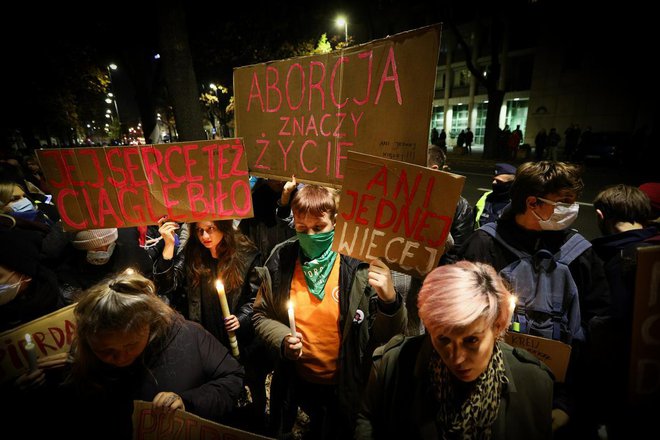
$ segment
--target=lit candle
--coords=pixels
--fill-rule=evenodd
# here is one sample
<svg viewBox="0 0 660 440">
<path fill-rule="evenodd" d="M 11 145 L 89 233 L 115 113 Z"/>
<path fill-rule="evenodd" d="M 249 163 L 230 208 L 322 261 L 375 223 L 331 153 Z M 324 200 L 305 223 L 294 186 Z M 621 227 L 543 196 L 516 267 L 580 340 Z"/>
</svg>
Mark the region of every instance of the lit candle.
<svg viewBox="0 0 660 440">
<path fill-rule="evenodd" d="M 26 340 L 25 348 L 28 358 L 28 364 L 29 362 L 28 370 L 30 373 L 34 371 L 38 368 L 36 351 L 36 347 L 32 339 L 31 334 L 27 333 L 25 335 L 25 342 Z"/>
<path fill-rule="evenodd" d="M 289 324 L 292 336 L 296 337 L 296 326 L 295 322 L 294 311 L 293 302 L 289 300 L 288 305 L 288 312 Z"/>
<path fill-rule="evenodd" d="M 229 317 L 230 313 L 227 301 L 223 283 L 218 279 L 215 284 L 219 299 L 222 311 L 223 317 L 225 319 Z M 232 353 L 237 359 L 239 356 L 239 350 L 237 340 L 234 331 L 227 331 Z"/>
<path fill-rule="evenodd" d="M 520 323 L 515 321 L 514 320 L 514 313 L 516 306 L 518 298 L 514 295 L 511 295 L 509 299 L 510 304 L 511 318 L 512 321 L 511 330 L 518 332 L 520 331 Z"/>
</svg>

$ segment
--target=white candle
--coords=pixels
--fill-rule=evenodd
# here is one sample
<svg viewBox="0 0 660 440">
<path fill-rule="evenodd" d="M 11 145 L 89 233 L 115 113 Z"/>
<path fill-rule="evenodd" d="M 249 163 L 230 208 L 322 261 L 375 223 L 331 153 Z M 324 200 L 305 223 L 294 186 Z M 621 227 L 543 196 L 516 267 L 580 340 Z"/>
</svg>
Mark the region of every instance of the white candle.
<svg viewBox="0 0 660 440">
<path fill-rule="evenodd" d="M 294 314 L 294 310 L 292 301 L 288 301 L 288 312 L 289 324 L 291 332 L 291 333 L 295 338 L 296 334 L 296 327 Z"/>
<path fill-rule="evenodd" d="M 37 363 L 36 348 L 35 344 L 34 344 L 32 339 L 31 334 L 27 333 L 25 335 L 25 342 L 26 340 L 25 348 L 26 354 L 27 352 L 29 366 L 28 367 L 28 371 L 31 372 L 35 371 L 38 367 Z"/>
<path fill-rule="evenodd" d="M 227 301 L 223 283 L 218 279 L 215 284 L 219 299 L 222 311 L 223 317 L 225 319 L 229 317 L 230 313 Z M 232 353 L 237 359 L 240 355 L 236 337 L 234 331 L 227 331 Z"/>
</svg>

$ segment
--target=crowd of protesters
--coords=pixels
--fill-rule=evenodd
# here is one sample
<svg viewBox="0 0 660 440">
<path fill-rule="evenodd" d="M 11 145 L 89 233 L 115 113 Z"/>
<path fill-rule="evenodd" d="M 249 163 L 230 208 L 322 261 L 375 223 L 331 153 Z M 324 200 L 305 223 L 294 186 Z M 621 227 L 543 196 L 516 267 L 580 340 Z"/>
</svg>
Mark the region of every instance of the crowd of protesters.
<svg viewBox="0 0 660 440">
<path fill-rule="evenodd" d="M 415 286 L 378 259 L 362 262 L 331 251 L 339 192 L 321 186 L 257 179 L 252 196 L 260 200 L 253 219 L 219 220 L 182 224 L 164 218 L 155 226 L 65 231 L 38 163 L 31 157 L 0 161 L 0 330 L 9 330 L 73 303 L 78 327 L 70 354 L 24 375 L 3 388 L 16 423 L 35 405 L 51 405 L 51 423 L 58 419 L 62 433 L 94 430 L 94 438 L 128 438 L 132 399 L 152 401 L 156 411 L 184 410 L 241 429 L 291 439 L 300 409 L 308 415 L 307 438 L 389 438 L 393 436 L 445 438 L 596 438 L 604 425 L 612 439 L 626 436 L 625 420 L 634 420 L 638 429 L 657 406 L 631 407 L 624 403 L 635 283 L 630 275 L 638 247 L 660 243 L 657 227 L 660 183 L 650 183 L 638 188 L 620 185 L 602 190 L 594 203 L 603 235 L 568 265 L 577 290 L 575 337 L 566 382 L 559 384 L 543 363 L 523 350 L 513 348 L 501 340 L 511 320 L 510 299 L 519 287 L 499 273 L 516 259 L 516 250 L 533 254 L 542 249 L 554 253 L 580 233 L 569 228 L 579 213 L 577 201 L 583 188 L 580 166 L 556 161 L 553 141 L 545 140 L 549 159 L 516 166 L 500 162 L 494 168 L 493 190 L 471 208 L 464 198 L 460 231 L 452 229 L 453 246 L 437 268 Z M 445 137 L 438 133 L 429 151 L 429 167 L 443 170 Z M 512 134 L 507 156 L 514 159 L 523 136 L 518 127 Z M 230 312 L 225 317 L 215 281 L 222 278 Z M 288 300 L 296 303 L 296 327 L 293 331 L 287 314 Z M 616 377 L 601 370 L 616 352 Z M 52 425 L 35 424 L 30 429 L 57 432 Z M 230 354 L 233 335 L 237 338 L 240 356 Z"/>
</svg>

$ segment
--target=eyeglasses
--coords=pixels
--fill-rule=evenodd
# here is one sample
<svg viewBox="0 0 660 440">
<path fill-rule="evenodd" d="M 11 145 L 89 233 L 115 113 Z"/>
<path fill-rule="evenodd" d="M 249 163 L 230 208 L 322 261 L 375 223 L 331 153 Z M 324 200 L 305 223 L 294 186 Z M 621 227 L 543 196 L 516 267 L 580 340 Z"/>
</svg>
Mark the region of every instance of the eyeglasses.
<svg viewBox="0 0 660 440">
<path fill-rule="evenodd" d="M 553 206 L 570 206 L 574 203 L 559 202 L 555 202 L 541 197 L 537 197 L 537 199 L 545 203 L 549 204 Z"/>
</svg>

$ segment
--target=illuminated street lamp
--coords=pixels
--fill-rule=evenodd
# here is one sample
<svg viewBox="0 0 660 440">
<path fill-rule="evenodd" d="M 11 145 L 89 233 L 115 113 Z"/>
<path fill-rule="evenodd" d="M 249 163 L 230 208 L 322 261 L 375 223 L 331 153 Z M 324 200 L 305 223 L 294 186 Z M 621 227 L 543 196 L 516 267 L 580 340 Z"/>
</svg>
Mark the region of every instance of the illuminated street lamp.
<svg viewBox="0 0 660 440">
<path fill-rule="evenodd" d="M 343 16 L 338 16 L 336 20 L 336 25 L 341 28 L 342 27 L 344 28 L 345 36 L 345 41 L 347 45 L 348 43 L 348 39 L 347 22 L 346 18 Z"/>
<path fill-rule="evenodd" d="M 120 116 L 119 115 L 117 102 L 115 97 L 112 92 L 107 95 L 106 103 L 110 103 L 110 101 L 114 102 L 115 111 L 117 116 L 117 122 L 121 128 Z M 117 70 L 117 65 L 111 62 L 107 67 L 110 83 L 110 87 L 114 92 L 114 86 L 112 78 L 112 70 Z"/>
</svg>

